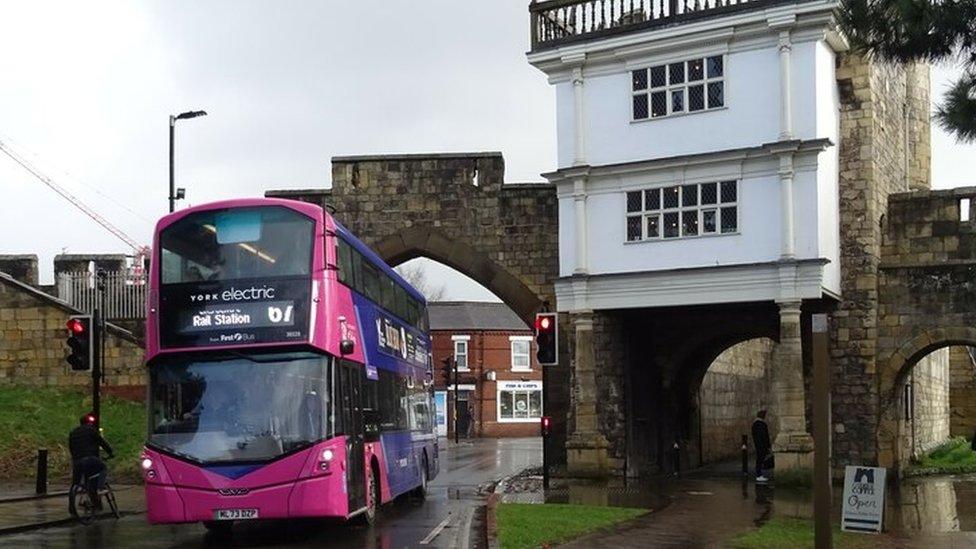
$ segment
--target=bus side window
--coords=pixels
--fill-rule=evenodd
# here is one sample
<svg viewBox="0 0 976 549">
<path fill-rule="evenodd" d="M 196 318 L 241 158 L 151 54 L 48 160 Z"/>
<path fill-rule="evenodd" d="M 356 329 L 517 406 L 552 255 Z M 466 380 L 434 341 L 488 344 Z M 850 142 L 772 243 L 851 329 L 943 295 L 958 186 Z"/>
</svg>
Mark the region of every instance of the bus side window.
<svg viewBox="0 0 976 549">
<path fill-rule="evenodd" d="M 381 288 L 381 282 L 380 274 L 375 266 L 365 261 L 362 262 L 365 294 L 367 298 L 377 303 L 382 303 Z"/>
<path fill-rule="evenodd" d="M 397 287 L 394 282 L 390 277 L 384 275 L 382 280 L 383 284 L 382 293 L 382 300 L 380 304 L 383 308 L 390 312 L 395 314 L 396 310 L 395 309 L 396 295 L 395 290 Z"/>
<path fill-rule="evenodd" d="M 352 253 L 352 249 L 350 245 L 340 238 L 338 238 L 337 252 L 338 270 L 338 280 L 350 287 L 354 286 L 353 266 Z"/>
</svg>

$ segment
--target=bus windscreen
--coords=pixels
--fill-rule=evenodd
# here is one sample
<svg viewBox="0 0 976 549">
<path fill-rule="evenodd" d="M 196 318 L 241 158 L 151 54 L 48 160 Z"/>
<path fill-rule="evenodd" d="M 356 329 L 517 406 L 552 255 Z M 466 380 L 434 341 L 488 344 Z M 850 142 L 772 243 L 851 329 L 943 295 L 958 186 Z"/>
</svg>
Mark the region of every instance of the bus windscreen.
<svg viewBox="0 0 976 549">
<path fill-rule="evenodd" d="M 311 268 L 313 220 L 292 210 L 281 207 L 256 207 L 221 211 L 217 210 L 194 213 L 166 228 L 160 235 L 162 285 L 207 281 L 222 281 L 270 277 L 309 276 Z"/>
<path fill-rule="evenodd" d="M 221 355 L 201 361 L 186 357 L 166 359 L 151 368 L 151 420 L 150 443 L 159 448 L 204 463 L 265 461 L 311 444 L 332 434 L 328 380 L 330 361 L 329 357 L 303 353 L 289 353 L 267 356 Z"/>
</svg>

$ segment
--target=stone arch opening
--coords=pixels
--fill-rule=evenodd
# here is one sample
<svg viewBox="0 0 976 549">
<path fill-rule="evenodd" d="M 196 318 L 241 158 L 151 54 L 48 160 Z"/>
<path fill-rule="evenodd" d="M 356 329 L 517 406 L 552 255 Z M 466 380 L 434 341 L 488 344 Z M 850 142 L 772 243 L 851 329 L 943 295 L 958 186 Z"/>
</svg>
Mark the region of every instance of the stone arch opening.
<svg viewBox="0 0 976 549">
<path fill-rule="evenodd" d="M 728 445 L 723 451 L 713 451 L 712 459 L 706 459 L 704 435 L 714 430 L 703 428 L 703 404 L 715 408 L 722 404 L 700 392 L 708 370 L 723 353 L 740 345 L 755 345 L 757 339 L 770 348 L 779 337 L 779 313 L 774 303 L 751 303 L 731 306 L 683 307 L 630 312 L 620 315 L 628 343 L 627 350 L 628 416 L 627 469 L 629 475 L 636 476 L 697 467 L 706 461 L 715 461 L 741 451 L 741 432 L 734 433 L 734 443 L 715 441 L 710 448 Z M 745 396 L 737 404 L 737 414 L 742 414 L 750 426 L 756 410 Z M 676 464 L 675 443 L 678 447 Z"/>
<path fill-rule="evenodd" d="M 879 464 L 901 470 L 919 456 L 951 436 L 952 409 L 951 394 L 952 383 L 951 348 L 976 347 L 976 328 L 929 329 L 903 343 L 887 362 L 881 377 L 881 404 L 882 414 L 878 431 Z M 976 369 L 969 374 L 976 377 Z"/>
<path fill-rule="evenodd" d="M 543 306 L 543 298 L 533 292 L 517 278 L 486 254 L 477 251 L 467 244 L 450 238 L 440 231 L 432 227 L 414 226 L 380 240 L 373 247 L 377 252 L 389 265 L 394 266 L 419 257 L 426 257 L 452 268 L 476 281 L 494 294 L 513 310 L 529 326 L 533 325 L 535 315 Z"/>
<path fill-rule="evenodd" d="M 773 336 L 748 334 L 713 347 L 700 363 L 706 365 L 704 369 L 697 371 L 687 386 L 690 394 L 688 401 L 692 406 L 687 416 L 697 440 L 693 440 L 697 447 L 689 449 L 690 459 L 704 465 L 738 458 L 741 454 L 742 435 L 747 435 L 748 449 L 752 449 L 751 425 L 760 409 L 772 410 L 773 404 L 770 391 L 771 377 L 776 342 Z M 770 416 L 770 427 L 774 429 L 775 423 Z"/>
</svg>

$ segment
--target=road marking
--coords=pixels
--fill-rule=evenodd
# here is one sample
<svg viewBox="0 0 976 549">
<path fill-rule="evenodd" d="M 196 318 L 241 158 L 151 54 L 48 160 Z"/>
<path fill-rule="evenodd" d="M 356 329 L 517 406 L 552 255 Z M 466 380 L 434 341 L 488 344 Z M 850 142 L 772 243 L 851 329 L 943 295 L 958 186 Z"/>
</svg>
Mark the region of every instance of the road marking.
<svg viewBox="0 0 976 549">
<path fill-rule="evenodd" d="M 420 543 L 420 545 L 426 545 L 428 544 L 439 535 L 442 530 L 446 527 L 452 518 L 452 516 L 449 512 L 449 515 L 427 535 Z"/>
<path fill-rule="evenodd" d="M 460 538 L 459 549 L 469 549 L 470 543 L 470 536 L 471 526 L 475 509 L 474 507 L 469 507 L 467 510 L 465 519 L 463 525 L 459 534 Z"/>
</svg>

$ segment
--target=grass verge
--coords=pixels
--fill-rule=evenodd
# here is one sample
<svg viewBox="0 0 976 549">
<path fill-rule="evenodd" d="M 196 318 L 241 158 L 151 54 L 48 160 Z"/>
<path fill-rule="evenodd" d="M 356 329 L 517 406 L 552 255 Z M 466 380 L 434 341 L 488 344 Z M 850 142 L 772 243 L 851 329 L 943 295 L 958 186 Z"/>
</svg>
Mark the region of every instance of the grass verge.
<svg viewBox="0 0 976 549">
<path fill-rule="evenodd" d="M 70 481 L 70 459 L 67 443 L 68 434 L 78 423 L 78 418 L 91 409 L 91 395 L 82 389 L 23 386 L 0 386 L 0 431 L 6 435 L 0 438 L 0 479 L 8 481 L 30 481 L 35 477 L 37 449 L 48 448 L 49 478 L 53 481 Z M 139 481 L 138 458 L 145 440 L 146 426 L 146 413 L 144 404 L 103 396 L 101 408 L 103 435 L 115 451 L 115 459 L 108 461 L 111 481 Z"/>
<path fill-rule="evenodd" d="M 950 440 L 934 449 L 920 458 L 918 462 L 912 465 L 907 472 L 909 476 L 916 476 L 930 474 L 955 474 L 976 472 L 976 452 L 972 451 L 970 441 L 963 437 L 958 437 Z"/>
<path fill-rule="evenodd" d="M 781 471 L 775 471 L 773 481 L 776 487 L 784 488 L 812 488 L 812 480 L 813 474 L 811 469 L 804 468 L 794 469 Z"/>
<path fill-rule="evenodd" d="M 773 518 L 757 529 L 739 535 L 731 540 L 730 546 L 736 549 L 795 549 L 814 548 L 814 522 L 810 520 L 791 518 Z M 838 549 L 857 549 L 878 547 L 879 538 L 875 535 L 847 533 L 835 528 L 833 535 L 833 546 Z"/>
<path fill-rule="evenodd" d="M 498 538 L 502 549 L 511 549 L 534 548 L 567 541 L 606 526 L 628 520 L 647 513 L 647 510 L 641 509 L 563 504 L 520 504 L 504 503 L 497 506 L 496 515 L 498 530 Z"/>
</svg>

